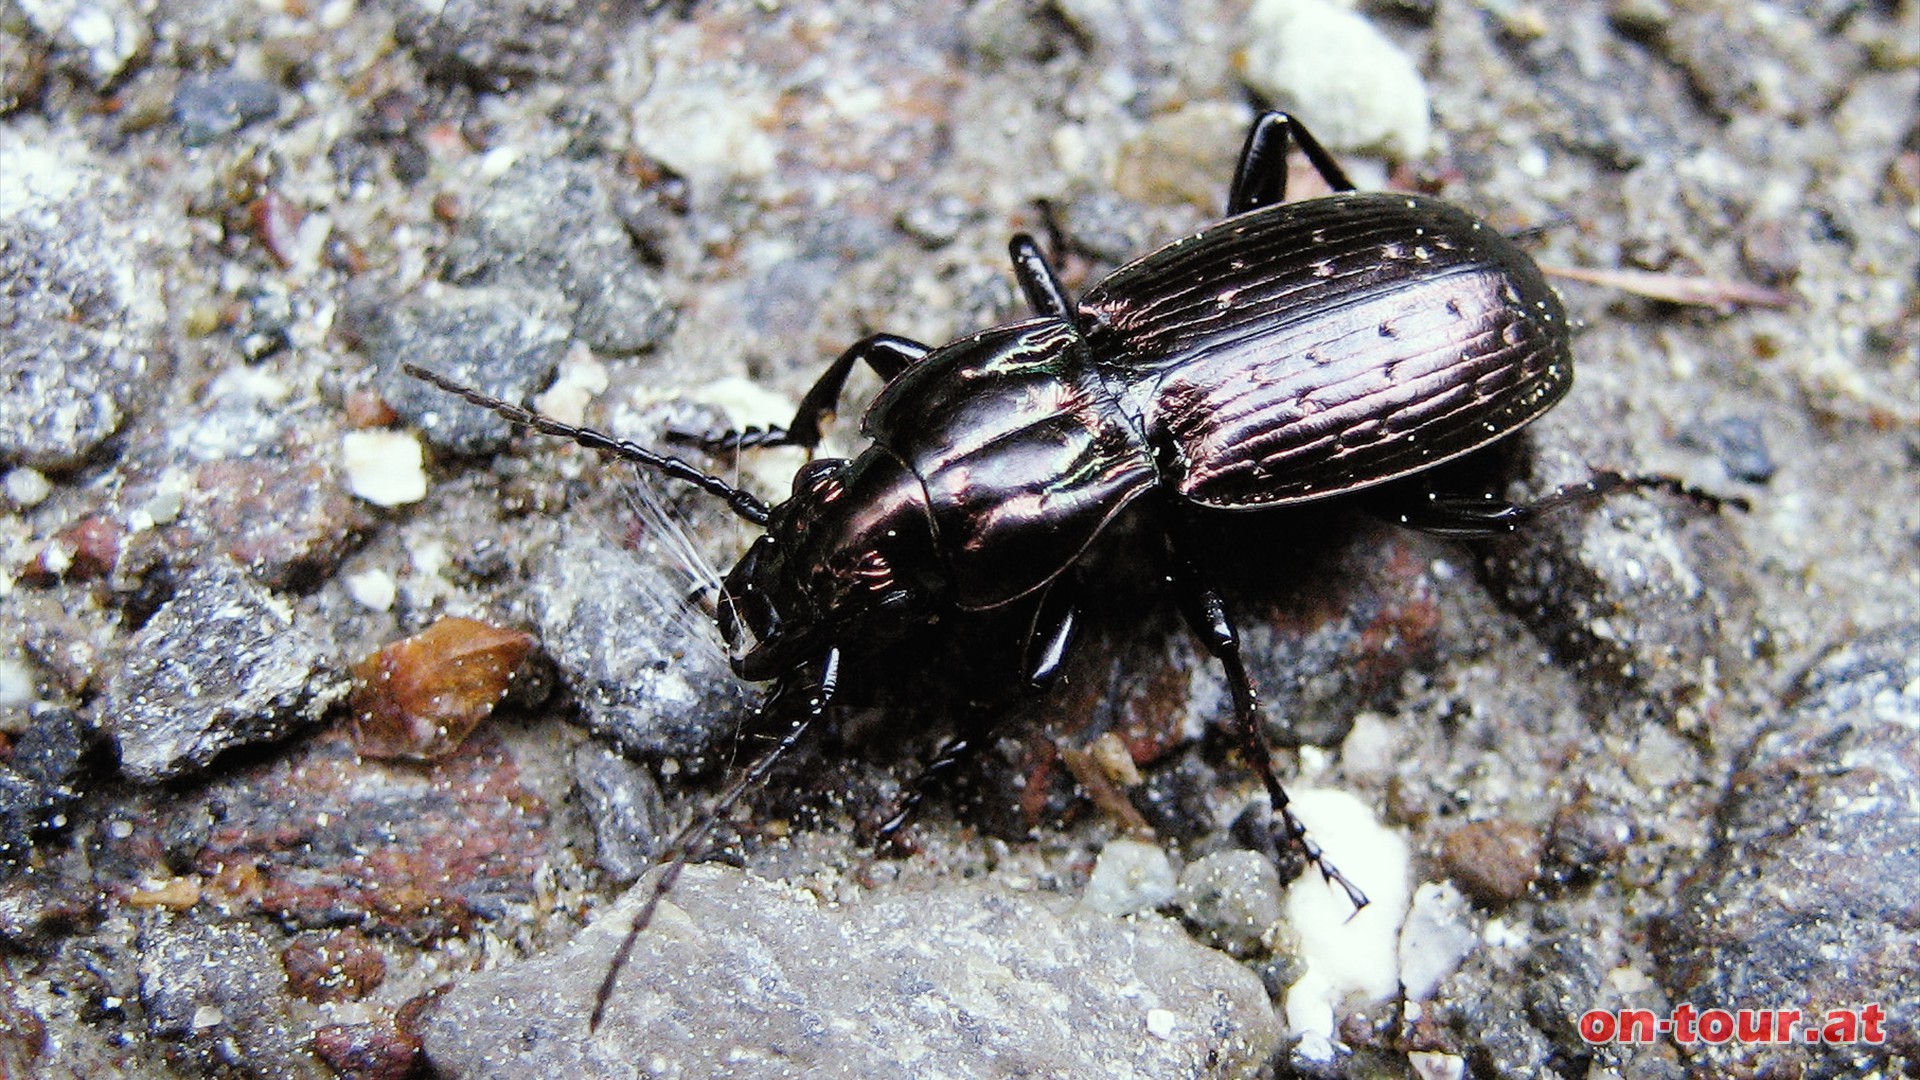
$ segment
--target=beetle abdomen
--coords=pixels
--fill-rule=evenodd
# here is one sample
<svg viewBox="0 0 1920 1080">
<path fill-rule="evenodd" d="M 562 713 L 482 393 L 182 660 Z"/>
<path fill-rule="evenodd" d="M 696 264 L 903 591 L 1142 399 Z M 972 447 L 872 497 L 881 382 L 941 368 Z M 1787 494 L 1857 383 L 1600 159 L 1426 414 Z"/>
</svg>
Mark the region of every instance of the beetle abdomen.
<svg viewBox="0 0 1920 1080">
<path fill-rule="evenodd" d="M 1492 229 L 1447 204 L 1405 195 L 1351 194 L 1265 208 L 1227 221 L 1124 267 L 1087 295 L 1081 306 L 1096 353 L 1141 418 L 1171 483 L 1188 500 L 1219 507 L 1271 506 L 1348 492 L 1425 469 L 1498 440 L 1546 411 L 1570 386 L 1572 372 L 1564 314 L 1530 258 Z"/>
</svg>

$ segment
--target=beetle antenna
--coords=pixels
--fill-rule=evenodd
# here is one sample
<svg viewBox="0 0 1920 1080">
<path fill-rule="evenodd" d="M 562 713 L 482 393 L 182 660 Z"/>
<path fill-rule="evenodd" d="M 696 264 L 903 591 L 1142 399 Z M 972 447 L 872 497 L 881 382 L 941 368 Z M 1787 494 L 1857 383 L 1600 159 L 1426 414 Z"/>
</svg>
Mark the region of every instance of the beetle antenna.
<svg viewBox="0 0 1920 1080">
<path fill-rule="evenodd" d="M 560 421 L 524 407 L 455 382 L 412 363 L 402 363 L 401 367 L 408 374 L 497 414 L 511 422 L 549 435 L 567 439 L 587 448 L 614 456 L 654 470 L 674 479 L 689 483 L 708 493 L 723 498 L 736 515 L 756 526 L 766 526 L 770 514 L 767 505 L 756 496 L 678 458 L 657 453 L 629 440 L 620 439 L 597 430 Z"/>
<path fill-rule="evenodd" d="M 635 915 L 598 988 L 589 1022 L 589 1033 L 598 1031 L 619 975 L 640 936 L 650 923 L 658 907 L 697 850 L 703 848 L 715 824 L 753 787 L 763 781 L 778 760 L 799 743 L 814 722 L 821 718 L 837 691 L 841 653 L 837 647 L 828 651 L 820 676 L 804 709 L 778 741 L 761 754 L 710 807 L 684 826 L 675 837 L 664 858 L 664 868 L 652 885 L 648 897 Z M 783 697 L 778 685 L 761 707 L 766 708 Z"/>
</svg>

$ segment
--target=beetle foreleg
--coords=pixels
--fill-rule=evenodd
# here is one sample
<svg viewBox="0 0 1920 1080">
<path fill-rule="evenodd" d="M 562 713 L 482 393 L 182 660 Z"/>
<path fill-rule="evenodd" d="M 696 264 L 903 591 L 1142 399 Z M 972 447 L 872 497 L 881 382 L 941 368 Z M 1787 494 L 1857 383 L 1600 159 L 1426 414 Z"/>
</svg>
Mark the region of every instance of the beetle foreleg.
<svg viewBox="0 0 1920 1080">
<path fill-rule="evenodd" d="M 763 752 L 709 808 L 681 829 L 664 855 L 663 870 L 653 883 L 649 895 L 633 919 L 597 991 L 589 1023 L 589 1032 L 596 1030 L 602 1020 L 618 976 L 642 932 L 647 928 L 659 905 L 691 859 L 703 847 L 716 822 L 751 789 L 761 784 L 778 760 L 797 745 L 814 723 L 820 720 L 836 695 L 841 657 L 838 647 L 829 650 L 805 708 L 775 744 Z M 776 687 L 768 703 L 780 701 L 783 687 Z"/>
<path fill-rule="evenodd" d="M 935 785 L 943 782 L 977 752 L 994 726 L 998 717 L 975 716 L 965 726 L 965 730 L 946 741 L 907 786 L 892 814 L 879 826 L 874 835 L 875 851 L 888 852 L 895 848 L 897 835 L 906 826 Z"/>
<path fill-rule="evenodd" d="M 1331 156 L 1297 119 L 1284 112 L 1269 111 L 1261 114 L 1252 125 L 1242 151 L 1229 192 L 1227 211 L 1228 217 L 1284 201 L 1287 181 L 1287 152 L 1290 135 L 1325 182 L 1336 192 L 1352 191 L 1356 187 Z"/>
<path fill-rule="evenodd" d="M 785 428 L 751 429 L 696 436 L 690 440 L 709 452 L 773 446 L 800 446 L 812 450 L 821 440 L 823 423 L 837 411 L 846 380 L 857 363 L 864 362 L 884 380 L 889 381 L 932 351 L 927 345 L 903 337 L 884 333 L 871 335 L 855 343 L 838 356 L 804 396 L 796 411 L 795 419 Z"/>
<path fill-rule="evenodd" d="M 1343 889 L 1356 912 L 1370 903 L 1365 893 L 1328 860 L 1323 850 L 1309 836 L 1305 826 L 1290 807 L 1290 801 L 1274 770 L 1271 751 L 1261 727 L 1257 697 L 1242 660 L 1237 634 L 1221 596 L 1175 544 L 1171 545 L 1174 568 L 1172 581 L 1182 613 L 1206 649 L 1223 665 L 1233 700 L 1236 734 L 1241 742 L 1243 754 L 1249 758 L 1267 791 L 1272 814 L 1278 818 L 1288 845 L 1300 852 L 1322 875 L 1325 880 Z"/>
</svg>

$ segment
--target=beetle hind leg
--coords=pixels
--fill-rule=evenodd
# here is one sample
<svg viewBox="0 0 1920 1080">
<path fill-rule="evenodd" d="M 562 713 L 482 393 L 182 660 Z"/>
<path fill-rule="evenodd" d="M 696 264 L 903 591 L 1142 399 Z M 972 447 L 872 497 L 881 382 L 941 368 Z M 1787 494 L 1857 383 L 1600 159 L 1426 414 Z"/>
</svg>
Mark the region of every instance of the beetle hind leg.
<svg viewBox="0 0 1920 1080">
<path fill-rule="evenodd" d="M 1727 509 L 1746 511 L 1750 505 L 1738 496 L 1719 496 L 1688 485 L 1675 477 L 1660 475 L 1630 475 L 1601 469 L 1583 481 L 1560 487 L 1529 503 L 1516 503 L 1490 496 L 1450 493 L 1420 489 L 1395 489 L 1372 500 L 1371 509 L 1377 515 L 1402 526 L 1449 539 L 1483 539 L 1512 533 L 1541 517 L 1574 506 L 1594 503 L 1615 493 L 1627 491 L 1659 491 L 1715 512 Z"/>
<path fill-rule="evenodd" d="M 1227 215 L 1231 216 L 1284 201 L 1287 182 L 1287 164 L 1289 140 L 1296 143 L 1323 180 L 1337 193 L 1356 189 L 1344 171 L 1298 119 L 1279 111 L 1266 111 L 1256 118 L 1248 133 L 1229 192 Z"/>
</svg>

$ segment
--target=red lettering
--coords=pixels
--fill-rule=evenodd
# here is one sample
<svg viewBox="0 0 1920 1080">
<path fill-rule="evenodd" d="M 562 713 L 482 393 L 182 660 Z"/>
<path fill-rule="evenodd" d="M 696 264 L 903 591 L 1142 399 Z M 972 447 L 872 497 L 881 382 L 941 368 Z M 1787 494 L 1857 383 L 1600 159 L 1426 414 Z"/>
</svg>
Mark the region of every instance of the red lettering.
<svg viewBox="0 0 1920 1080">
<path fill-rule="evenodd" d="M 1801 1018 L 1803 1013 L 1796 1009 L 1782 1009 L 1776 1011 L 1774 1027 L 1775 1039 L 1779 1041 L 1788 1041 L 1792 1039 L 1794 1028 Z"/>
<path fill-rule="evenodd" d="M 1673 1041 L 1684 1045 L 1696 1041 L 1697 1037 L 1695 1025 L 1696 1011 L 1690 1004 L 1682 1003 L 1674 1008 L 1672 1014 Z"/>
<path fill-rule="evenodd" d="M 1877 1003 L 1869 1003 L 1860 1011 L 1863 1023 L 1862 1040 L 1868 1043 L 1878 1045 L 1884 1043 L 1886 1036 L 1882 1024 L 1885 1018 L 1884 1010 Z"/>
<path fill-rule="evenodd" d="M 1699 1032 L 1702 1040 L 1713 1045 L 1723 1044 L 1732 1038 L 1735 1030 L 1734 1018 L 1729 1011 L 1722 1009 L 1707 1009 L 1699 1015 Z"/>
<path fill-rule="evenodd" d="M 1741 1009 L 1736 1014 L 1736 1038 L 1743 1043 L 1754 1043 L 1774 1040 L 1774 1014 L 1772 1010 L 1758 1009 Z"/>
<path fill-rule="evenodd" d="M 1608 1043 L 1614 1040 L 1616 1033 L 1616 1023 L 1613 1014 L 1606 1010 L 1594 1009 L 1582 1014 L 1578 1022 L 1579 1034 L 1584 1041 L 1590 1044 Z"/>
<path fill-rule="evenodd" d="M 1619 1027 L 1618 1038 L 1620 1042 L 1645 1044 L 1654 1042 L 1659 1030 L 1657 1018 L 1652 1011 L 1644 1009 L 1624 1009 L 1619 1012 Z"/>
<path fill-rule="evenodd" d="M 1822 1033 L 1823 1042 L 1831 1044 L 1856 1042 L 1859 1037 L 1858 1019 L 1852 1011 L 1847 1009 L 1834 1009 L 1828 1011 Z"/>
</svg>

